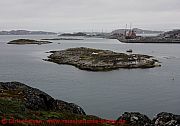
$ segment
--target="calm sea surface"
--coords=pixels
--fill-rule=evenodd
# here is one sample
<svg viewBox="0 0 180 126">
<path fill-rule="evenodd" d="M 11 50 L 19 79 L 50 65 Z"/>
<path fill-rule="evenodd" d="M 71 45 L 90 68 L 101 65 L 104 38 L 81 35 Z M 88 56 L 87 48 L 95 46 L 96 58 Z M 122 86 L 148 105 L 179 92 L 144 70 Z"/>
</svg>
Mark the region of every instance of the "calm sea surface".
<svg viewBox="0 0 180 126">
<path fill-rule="evenodd" d="M 87 114 L 91 114 L 110 119 L 117 119 L 124 111 L 137 111 L 152 117 L 156 114 L 163 111 L 176 113 L 180 115 L 180 44 L 124 44 L 116 40 L 113 40 L 90 38 L 84 40 L 72 41 L 55 41 L 51 44 L 43 45 L 10 45 L 6 44 L 8 41 L 20 38 L 38 39 L 47 38 L 55 38 L 58 36 L 0 36 L 0 81 L 17 81 L 22 82 L 31 86 L 42 90 L 53 96 L 55 98 L 78 104 L 85 110 Z M 74 47 L 88 47 L 106 49 L 121 52 L 126 52 L 126 50 L 131 49 L 136 53 L 148 54 L 154 56 L 162 62 L 162 67 L 147 69 L 121 69 L 108 72 L 92 72 L 80 70 L 72 66 L 66 65 L 59 65 L 41 60 L 45 58 L 50 54 L 44 52 L 52 50 L 60 50 Z"/>
</svg>

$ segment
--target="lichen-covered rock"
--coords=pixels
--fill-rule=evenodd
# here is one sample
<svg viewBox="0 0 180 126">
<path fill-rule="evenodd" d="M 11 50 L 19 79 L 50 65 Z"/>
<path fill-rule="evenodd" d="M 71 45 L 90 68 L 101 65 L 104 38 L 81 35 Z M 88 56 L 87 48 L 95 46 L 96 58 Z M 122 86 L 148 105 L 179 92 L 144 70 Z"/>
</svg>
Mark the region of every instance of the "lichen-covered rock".
<svg viewBox="0 0 180 126">
<path fill-rule="evenodd" d="M 180 126 L 180 115 L 176 115 L 171 113 L 163 112 L 156 115 L 157 116 L 152 119 L 154 120 L 150 120 L 147 116 L 142 114 L 138 112 L 126 112 L 123 114 L 117 119 L 117 123 L 118 122 L 121 120 L 125 120 L 127 125 L 130 126 Z"/>
<path fill-rule="evenodd" d="M 130 112 L 124 112 L 126 113 L 122 114 L 122 116 L 120 116 L 117 120 L 117 121 L 124 120 L 127 122 L 125 123 L 131 126 L 153 126 L 152 123 L 152 122 L 147 116 L 137 112 L 132 112 L 128 113 Z"/>
<path fill-rule="evenodd" d="M 157 114 L 157 115 L 153 120 L 153 121 L 155 125 L 156 126 L 180 126 L 180 115 L 175 115 L 171 113 L 164 112 Z"/>
<path fill-rule="evenodd" d="M 39 90 L 40 89 L 33 88 L 19 82 L 0 82 L 0 97 L 14 98 L 17 99 L 22 100 L 27 108 L 33 110 L 47 110 L 63 112 L 67 112 L 76 114 L 85 115 L 85 113 L 83 109 L 79 106 L 75 104 L 64 102 L 66 101 L 57 100 L 53 98 L 49 95 L 44 92 Z"/>
</svg>

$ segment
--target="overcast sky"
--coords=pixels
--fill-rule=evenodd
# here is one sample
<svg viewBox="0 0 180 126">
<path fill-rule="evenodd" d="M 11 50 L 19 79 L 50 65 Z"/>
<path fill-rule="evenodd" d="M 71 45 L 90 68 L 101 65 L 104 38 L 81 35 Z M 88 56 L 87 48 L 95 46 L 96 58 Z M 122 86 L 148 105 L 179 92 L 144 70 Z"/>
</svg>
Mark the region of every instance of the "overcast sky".
<svg viewBox="0 0 180 126">
<path fill-rule="evenodd" d="M 180 0 L 0 0 L 0 30 L 22 29 L 33 30 L 42 30 L 60 32 L 86 31 L 109 31 L 120 28 L 125 28 L 125 25 L 132 23 L 132 26 L 145 29 L 159 30 L 163 30 L 180 29 Z"/>
</svg>

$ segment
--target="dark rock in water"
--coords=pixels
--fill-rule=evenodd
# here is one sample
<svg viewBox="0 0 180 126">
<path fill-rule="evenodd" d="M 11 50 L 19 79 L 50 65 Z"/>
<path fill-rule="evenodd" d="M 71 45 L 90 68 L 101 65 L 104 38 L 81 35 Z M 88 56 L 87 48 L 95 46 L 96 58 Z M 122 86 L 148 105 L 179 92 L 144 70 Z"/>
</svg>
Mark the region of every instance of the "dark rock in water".
<svg viewBox="0 0 180 126">
<path fill-rule="evenodd" d="M 85 113 L 83 109 L 79 106 L 75 104 L 71 103 L 68 103 L 64 101 L 54 99 L 49 95 L 38 89 L 30 87 L 24 84 L 17 82 L 0 82 L 0 97 L 4 97 L 8 96 L 8 98 L 10 98 L 22 100 L 27 108 L 33 110 L 43 110 L 47 111 L 52 110 L 50 111 L 66 112 L 83 115 L 85 115 Z"/>
<path fill-rule="evenodd" d="M 45 41 L 41 41 L 26 39 L 16 39 L 18 40 L 13 40 L 7 43 L 8 44 L 16 44 L 20 45 L 29 44 L 37 44 L 39 45 L 44 44 L 48 44 L 53 42 Z"/>
<path fill-rule="evenodd" d="M 48 61 L 53 62 L 59 64 L 65 64 L 72 65 L 79 68 L 79 69 L 93 71 L 107 71 L 122 68 L 150 68 L 158 66 L 160 66 L 157 61 L 151 56 L 138 54 L 130 54 L 130 55 L 123 53 L 118 53 L 108 50 L 93 49 L 91 48 L 79 47 L 81 48 L 72 48 L 64 50 L 58 51 L 51 51 L 52 54 L 47 58 L 50 58 L 45 61 Z"/>
<path fill-rule="evenodd" d="M 154 125 L 155 123 L 155 126 L 180 126 L 180 115 L 175 115 L 171 113 L 164 112 L 157 114 L 157 115 L 153 120 Z"/>
<path fill-rule="evenodd" d="M 129 113 L 130 112 L 125 112 L 124 114 L 117 119 L 117 121 L 124 120 L 127 122 L 125 123 L 131 126 L 152 126 L 152 121 L 145 115 L 141 114 L 137 112 L 133 112 Z"/>
</svg>

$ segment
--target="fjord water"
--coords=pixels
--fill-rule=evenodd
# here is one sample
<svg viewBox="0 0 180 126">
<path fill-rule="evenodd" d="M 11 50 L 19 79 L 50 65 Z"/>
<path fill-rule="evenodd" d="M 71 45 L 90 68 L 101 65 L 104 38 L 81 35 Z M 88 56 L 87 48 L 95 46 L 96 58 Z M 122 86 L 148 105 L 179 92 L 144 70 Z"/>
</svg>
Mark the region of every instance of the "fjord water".
<svg viewBox="0 0 180 126">
<path fill-rule="evenodd" d="M 125 44 L 115 40 L 92 38 L 86 38 L 83 40 L 78 40 L 74 41 L 70 40 L 62 41 L 52 41 L 52 44 L 42 45 L 10 45 L 6 44 L 8 41 L 20 38 L 38 39 L 47 38 L 57 38 L 57 36 L 9 36 L 0 36 L 0 81 L 18 81 L 39 89 L 49 94 L 55 98 L 74 103 L 80 105 L 86 112 L 88 114 L 96 115 L 108 119 L 117 119 L 124 111 L 136 112 L 140 112 L 151 117 L 156 114 L 163 111 L 177 113 L 175 114 L 180 114 L 180 73 L 180 45 L 176 44 Z M 112 50 L 119 52 L 125 52 L 129 49 L 132 49 L 134 53 L 138 53 L 152 55 L 162 62 L 162 67 L 158 67 L 149 69 L 122 69 L 106 72 L 96 72 L 84 71 L 69 65 L 60 65 L 53 63 L 43 61 L 50 53 L 44 53 L 53 50 L 60 50 L 74 47 L 88 47 Z"/>
</svg>

